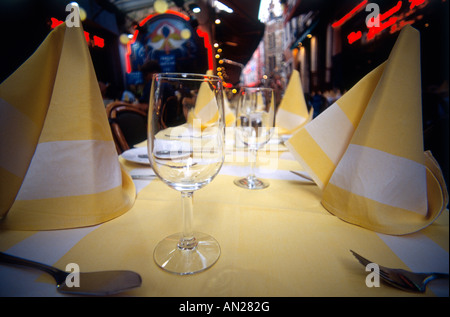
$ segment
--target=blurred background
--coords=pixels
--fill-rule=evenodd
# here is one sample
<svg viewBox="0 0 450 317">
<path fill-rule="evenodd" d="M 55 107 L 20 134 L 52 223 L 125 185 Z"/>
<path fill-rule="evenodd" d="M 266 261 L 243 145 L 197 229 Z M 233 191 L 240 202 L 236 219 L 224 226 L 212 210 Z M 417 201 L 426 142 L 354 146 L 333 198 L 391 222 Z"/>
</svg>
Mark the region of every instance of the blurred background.
<svg viewBox="0 0 450 317">
<path fill-rule="evenodd" d="M 204 73 L 209 70 L 223 78 L 230 100 L 240 86 L 270 86 L 276 89 L 278 103 L 282 96 L 290 75 L 294 69 L 299 70 L 306 99 L 317 116 L 370 71 L 387 59 L 401 29 L 409 24 L 421 32 L 423 119 L 425 149 L 430 149 L 438 160 L 448 181 L 448 99 L 449 15 L 448 0 L 177 0 L 78 0 L 77 5 L 99 84 L 106 101 L 130 98 L 127 102 L 137 100 L 143 95 L 145 65 L 150 61 L 156 61 L 163 71 L 178 71 Z M 53 28 L 66 20 L 71 11 L 71 1 L 55 0 L 0 0 L 0 28 L 2 43 L 0 53 L 0 82 L 6 78 L 30 56 Z M 367 16 L 379 16 L 380 27 L 369 27 L 366 22 Z"/>
</svg>

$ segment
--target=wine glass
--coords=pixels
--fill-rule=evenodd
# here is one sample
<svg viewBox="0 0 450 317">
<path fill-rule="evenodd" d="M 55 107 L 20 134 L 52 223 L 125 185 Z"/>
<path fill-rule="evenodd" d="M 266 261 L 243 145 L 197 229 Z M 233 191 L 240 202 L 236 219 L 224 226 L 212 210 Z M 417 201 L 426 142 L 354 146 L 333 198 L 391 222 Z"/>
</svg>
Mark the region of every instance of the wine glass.
<svg viewBox="0 0 450 317">
<path fill-rule="evenodd" d="M 152 85 L 149 105 L 148 128 L 148 154 L 151 165 L 155 173 L 165 184 L 181 193 L 184 218 L 184 227 L 182 232 L 171 235 L 159 242 L 154 251 L 154 260 L 164 270 L 178 274 L 191 274 L 205 270 L 216 262 L 220 255 L 220 247 L 217 241 L 209 235 L 193 231 L 193 193 L 211 182 L 218 173 L 224 163 L 224 147 L 225 125 L 224 116 L 222 82 L 218 76 L 183 73 L 161 73 L 154 75 Z"/>
<path fill-rule="evenodd" d="M 236 119 L 236 130 L 237 140 L 243 143 L 249 149 L 249 159 L 251 166 L 251 173 L 246 177 L 234 180 L 235 184 L 240 187 L 253 190 L 256 189 L 262 189 L 268 187 L 269 183 L 260 179 L 255 176 L 255 168 L 258 149 L 265 145 L 270 139 L 274 131 L 275 117 L 275 112 L 274 93 L 272 88 L 254 87 L 242 87 L 240 93 L 237 106 Z"/>
</svg>

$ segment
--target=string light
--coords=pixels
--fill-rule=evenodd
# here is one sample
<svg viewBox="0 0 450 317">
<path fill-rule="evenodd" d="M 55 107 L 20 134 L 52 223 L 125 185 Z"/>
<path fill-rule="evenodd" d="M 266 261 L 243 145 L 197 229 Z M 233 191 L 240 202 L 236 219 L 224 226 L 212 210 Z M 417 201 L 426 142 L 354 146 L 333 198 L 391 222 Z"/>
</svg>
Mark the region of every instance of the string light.
<svg viewBox="0 0 450 317">
<path fill-rule="evenodd" d="M 181 37 L 186 40 L 192 37 L 190 36 L 192 35 L 190 30 L 188 29 L 183 29 L 180 33 Z"/>
<path fill-rule="evenodd" d="M 154 7 L 155 11 L 162 14 L 163 13 L 167 11 L 168 7 L 168 5 L 166 1 L 164 0 L 156 0 L 154 3 Z"/>
<path fill-rule="evenodd" d="M 126 34 L 121 34 L 119 37 L 119 39 L 120 43 L 126 45 L 130 40 L 129 36 Z"/>
</svg>

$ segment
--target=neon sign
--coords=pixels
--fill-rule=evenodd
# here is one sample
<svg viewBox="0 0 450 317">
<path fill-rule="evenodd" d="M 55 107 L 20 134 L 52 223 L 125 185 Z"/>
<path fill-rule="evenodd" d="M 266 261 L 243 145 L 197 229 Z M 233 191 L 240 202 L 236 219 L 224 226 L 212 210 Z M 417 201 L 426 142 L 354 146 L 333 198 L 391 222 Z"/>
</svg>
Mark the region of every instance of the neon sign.
<svg viewBox="0 0 450 317">
<path fill-rule="evenodd" d="M 366 19 L 366 30 L 358 30 L 350 32 L 347 36 L 348 43 L 351 44 L 363 39 L 363 35 L 365 35 L 365 40 L 370 41 L 387 29 L 390 34 L 400 31 L 404 26 L 413 24 L 415 22 L 423 18 L 423 16 L 419 14 L 413 15 L 429 4 L 429 0 L 400 0 L 392 7 L 383 13 L 377 13 L 370 15 L 370 18 Z M 365 7 L 367 12 L 368 5 L 377 6 L 375 3 L 369 4 L 367 0 L 364 0 L 356 6 L 340 19 L 332 24 L 333 28 L 341 27 L 342 25 L 353 17 Z M 401 9 L 407 7 L 405 10 Z"/>
</svg>

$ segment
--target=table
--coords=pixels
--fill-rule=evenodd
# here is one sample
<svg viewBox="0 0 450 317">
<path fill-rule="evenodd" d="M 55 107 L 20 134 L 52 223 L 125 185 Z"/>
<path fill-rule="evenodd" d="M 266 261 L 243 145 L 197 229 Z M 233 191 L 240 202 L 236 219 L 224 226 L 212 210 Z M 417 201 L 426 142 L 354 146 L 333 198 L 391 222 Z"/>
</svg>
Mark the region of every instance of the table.
<svg viewBox="0 0 450 317">
<path fill-rule="evenodd" d="M 77 263 L 82 271 L 91 271 L 120 269 L 133 270 L 142 275 L 142 287 L 120 294 L 120 296 L 185 297 L 312 297 L 357 296 L 362 297 L 449 296 L 448 280 L 433 281 L 425 294 L 415 294 L 398 290 L 381 283 L 378 287 L 368 287 L 365 280 L 369 273 L 353 256 L 350 249 L 382 265 L 418 271 L 449 271 L 449 213 L 447 208 L 432 225 L 419 232 L 403 236 L 391 236 L 377 233 L 345 222 L 329 213 L 320 203 L 321 191 L 316 185 L 290 172 L 304 170 L 284 146 L 276 144 L 277 151 L 259 151 L 257 175 L 270 181 L 270 186 L 262 190 L 251 191 L 235 186 L 232 180 L 249 172 L 246 150 L 228 145 L 224 166 L 213 182 L 194 194 L 194 230 L 211 234 L 221 245 L 221 255 L 217 263 L 206 271 L 193 275 L 179 276 L 163 271 L 153 262 L 152 253 L 157 243 L 164 237 L 182 230 L 180 194 L 157 179 L 134 180 L 137 193 L 135 205 L 124 215 L 99 225 L 76 229 L 32 232 L 24 231 L 0 231 L 0 250 L 11 254 L 46 263 L 64 269 L 70 263 Z M 0 296 L 65 296 L 57 292 L 51 277 L 36 271 L 0 265 Z M 151 173 L 151 168 L 147 165 L 131 162 L 119 157 L 120 162 L 132 174 Z"/>
</svg>

